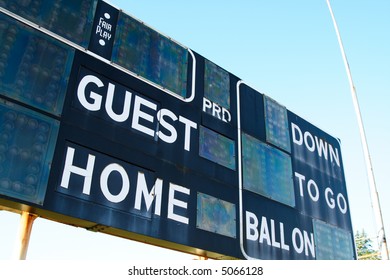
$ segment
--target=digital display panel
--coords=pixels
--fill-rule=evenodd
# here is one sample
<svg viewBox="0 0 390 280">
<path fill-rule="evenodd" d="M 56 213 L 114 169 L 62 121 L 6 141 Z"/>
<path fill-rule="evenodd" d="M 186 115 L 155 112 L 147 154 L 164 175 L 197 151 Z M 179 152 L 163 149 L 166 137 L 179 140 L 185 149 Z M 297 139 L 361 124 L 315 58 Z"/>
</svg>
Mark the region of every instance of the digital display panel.
<svg viewBox="0 0 390 280">
<path fill-rule="evenodd" d="M 230 169 L 235 170 L 236 166 L 235 145 L 234 141 L 224 136 L 205 127 L 200 126 L 199 151 L 200 156 L 210 160 L 217 163 Z"/>
<path fill-rule="evenodd" d="M 118 22 L 112 57 L 112 61 L 125 68 L 146 79 L 183 97 L 187 97 L 187 78 L 188 56 L 188 51 L 184 48 L 166 37 L 160 34 L 133 18 L 121 12 L 120 11 Z"/>
<path fill-rule="evenodd" d="M 212 196 L 201 193 L 197 193 L 197 221 L 196 226 L 201 229 L 234 238 L 236 237 L 236 211 L 235 204 L 216 198 Z"/>
<path fill-rule="evenodd" d="M 35 112 L 9 102 L 0 99 L 0 194 L 37 204 L 42 204 L 46 191 L 50 166 L 52 159 L 58 132 L 59 123 Z"/>
<path fill-rule="evenodd" d="M 227 72 L 213 63 L 205 59 L 205 72 L 204 81 L 205 79 L 204 88 L 204 96 L 208 99 L 220 105 L 225 108 L 230 109 L 230 80 L 228 72 Z"/>
<path fill-rule="evenodd" d="M 73 59 L 73 50 L 69 47 L 57 41 L 0 13 L 0 40 L 2 47 L 0 50 L 0 93 L 40 109 L 56 115 L 60 115 L 62 110 L 70 70 Z"/>
<path fill-rule="evenodd" d="M 264 96 L 265 115 L 266 133 L 266 141 L 288 152 L 291 152 L 289 129 L 288 125 L 287 112 L 286 108 L 267 96 Z"/>
<path fill-rule="evenodd" d="M 292 176 L 292 170 L 291 159 L 289 155 L 260 141 L 253 137 L 243 133 L 242 136 L 243 173 L 243 188 L 280 202 L 293 207 L 295 206 L 295 201 L 294 188 Z"/>
<path fill-rule="evenodd" d="M 97 0 L 46 0 L 24 1 L 16 1 L 0 0 L 0 6 L 49 30 L 60 35 L 61 36 L 84 47 L 88 45 L 91 32 L 93 18 Z"/>
<path fill-rule="evenodd" d="M 316 246 L 316 253 L 317 259 L 324 260 L 349 260 L 354 259 L 354 255 L 351 236 L 351 233 L 347 231 L 331 225 L 319 220 L 313 220 L 314 235 Z"/>
</svg>

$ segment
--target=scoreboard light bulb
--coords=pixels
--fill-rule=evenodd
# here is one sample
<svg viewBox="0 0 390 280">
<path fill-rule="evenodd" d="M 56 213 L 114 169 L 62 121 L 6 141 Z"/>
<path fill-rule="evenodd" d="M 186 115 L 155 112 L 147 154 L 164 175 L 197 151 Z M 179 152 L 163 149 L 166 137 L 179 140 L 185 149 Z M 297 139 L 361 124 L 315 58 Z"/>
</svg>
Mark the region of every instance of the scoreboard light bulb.
<svg viewBox="0 0 390 280">
<path fill-rule="evenodd" d="M 74 53 L 73 49 L 58 41 L 4 15 L 0 13 L 0 30 L 1 38 L 7 38 L 3 47 L 0 51 L 0 92 L 8 97 L 19 101 L 53 114 L 57 115 L 61 115 L 66 88 Z M 51 93 L 46 97 L 49 92 Z"/>
<path fill-rule="evenodd" d="M 54 151 L 59 124 L 56 120 L 52 119 L 26 108 L 7 101 L 2 101 L 0 104 L 0 123 L 4 123 L 0 128 L 0 161 L 0 194 L 37 204 L 41 204 L 45 195 L 50 165 Z"/>
<path fill-rule="evenodd" d="M 270 146 L 251 136 L 244 133 L 242 134 L 243 164 L 243 188 L 253 192 L 280 202 L 293 207 L 295 206 L 295 196 L 292 175 L 292 166 L 291 159 L 289 155 L 275 148 Z"/>
<path fill-rule="evenodd" d="M 201 193 L 197 193 L 197 215 L 196 224 L 197 228 L 207 231 L 217 233 L 226 236 L 234 238 L 236 237 L 236 211 L 235 204 L 222 200 L 212 196 Z"/>
<path fill-rule="evenodd" d="M 236 169 L 235 145 L 234 141 L 224 136 L 205 127 L 200 126 L 199 147 L 199 154 L 200 156 L 218 164 L 226 167 L 232 170 Z"/>
<path fill-rule="evenodd" d="M 204 89 L 204 96 L 208 99 L 220 105 L 225 108 L 230 109 L 230 78 L 229 73 L 210 61 L 205 59 Z"/>
<path fill-rule="evenodd" d="M 112 54 L 112 61 L 138 75 L 150 81 L 183 97 L 186 97 L 187 91 L 188 50 L 181 46 L 122 12 L 120 12 Z"/>
<path fill-rule="evenodd" d="M 266 139 L 269 143 L 274 145 L 279 148 L 289 153 L 291 152 L 290 138 L 288 126 L 287 112 L 286 108 L 275 101 L 269 97 L 264 95 L 265 118 L 266 130 Z"/>
</svg>

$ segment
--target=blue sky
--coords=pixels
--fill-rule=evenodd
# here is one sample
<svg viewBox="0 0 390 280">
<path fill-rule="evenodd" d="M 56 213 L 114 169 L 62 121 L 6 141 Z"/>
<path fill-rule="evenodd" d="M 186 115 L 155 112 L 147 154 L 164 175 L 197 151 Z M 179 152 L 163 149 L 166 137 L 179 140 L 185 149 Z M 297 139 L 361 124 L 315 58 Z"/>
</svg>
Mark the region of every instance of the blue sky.
<svg viewBox="0 0 390 280">
<path fill-rule="evenodd" d="M 257 90 L 268 95 L 292 111 L 323 130 L 340 139 L 353 225 L 355 231 L 363 229 L 372 237 L 377 235 L 370 200 L 369 188 L 357 124 L 348 82 L 336 36 L 327 5 L 325 0 L 277 0 L 209 1 L 201 0 L 187 3 L 183 1 L 121 0 L 110 0 L 112 4 L 197 52 L 243 80 Z M 390 132 L 390 91 L 389 87 L 390 67 L 390 0 L 333 0 L 331 3 L 338 23 L 356 87 L 370 150 L 387 236 L 390 236 L 390 188 L 389 184 Z M 101 234 L 93 233 L 37 218 L 34 225 L 28 259 L 116 259 L 147 258 L 152 254 L 155 258 L 188 259 L 192 257 Z M 0 224 L 2 235 L 0 242 L 0 259 L 11 258 L 19 221 L 18 215 L 0 211 Z"/>
</svg>

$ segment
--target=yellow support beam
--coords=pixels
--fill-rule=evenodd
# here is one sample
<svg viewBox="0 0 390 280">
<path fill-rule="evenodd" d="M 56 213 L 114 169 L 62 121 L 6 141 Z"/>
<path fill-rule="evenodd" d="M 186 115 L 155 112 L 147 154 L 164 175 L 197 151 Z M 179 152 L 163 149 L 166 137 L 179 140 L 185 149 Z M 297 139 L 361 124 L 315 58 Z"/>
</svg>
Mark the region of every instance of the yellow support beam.
<svg viewBox="0 0 390 280">
<path fill-rule="evenodd" d="M 21 216 L 18 241 L 15 250 L 15 258 L 19 260 L 25 260 L 26 258 L 29 244 L 33 223 L 37 216 L 28 212 L 24 211 L 22 211 Z"/>
</svg>

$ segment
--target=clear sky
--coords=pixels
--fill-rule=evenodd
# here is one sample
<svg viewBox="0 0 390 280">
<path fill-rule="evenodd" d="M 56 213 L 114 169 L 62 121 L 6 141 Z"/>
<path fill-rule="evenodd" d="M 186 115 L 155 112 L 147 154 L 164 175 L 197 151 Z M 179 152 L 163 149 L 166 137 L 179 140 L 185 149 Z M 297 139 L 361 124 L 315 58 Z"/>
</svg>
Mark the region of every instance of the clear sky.
<svg viewBox="0 0 390 280">
<path fill-rule="evenodd" d="M 346 74 L 326 0 L 244 0 L 240 1 L 218 0 L 201 0 L 189 2 L 174 0 L 165 1 L 139 0 L 110 0 L 112 4 L 197 52 L 245 81 L 254 88 L 271 97 L 311 123 L 341 140 L 342 154 L 354 231 L 363 229 L 375 240 L 376 230 L 370 199 L 369 188 L 356 118 Z M 390 0 L 333 0 L 331 2 L 339 27 L 357 91 L 369 146 L 387 235 L 390 240 L 390 163 L 390 108 Z M 90 232 L 37 218 L 34 224 L 28 255 L 28 259 L 147 259 L 151 257 L 158 259 L 189 259 L 193 257 L 97 233 Z M 0 211 L 0 259 L 11 259 L 19 221 L 18 215 Z"/>
</svg>

